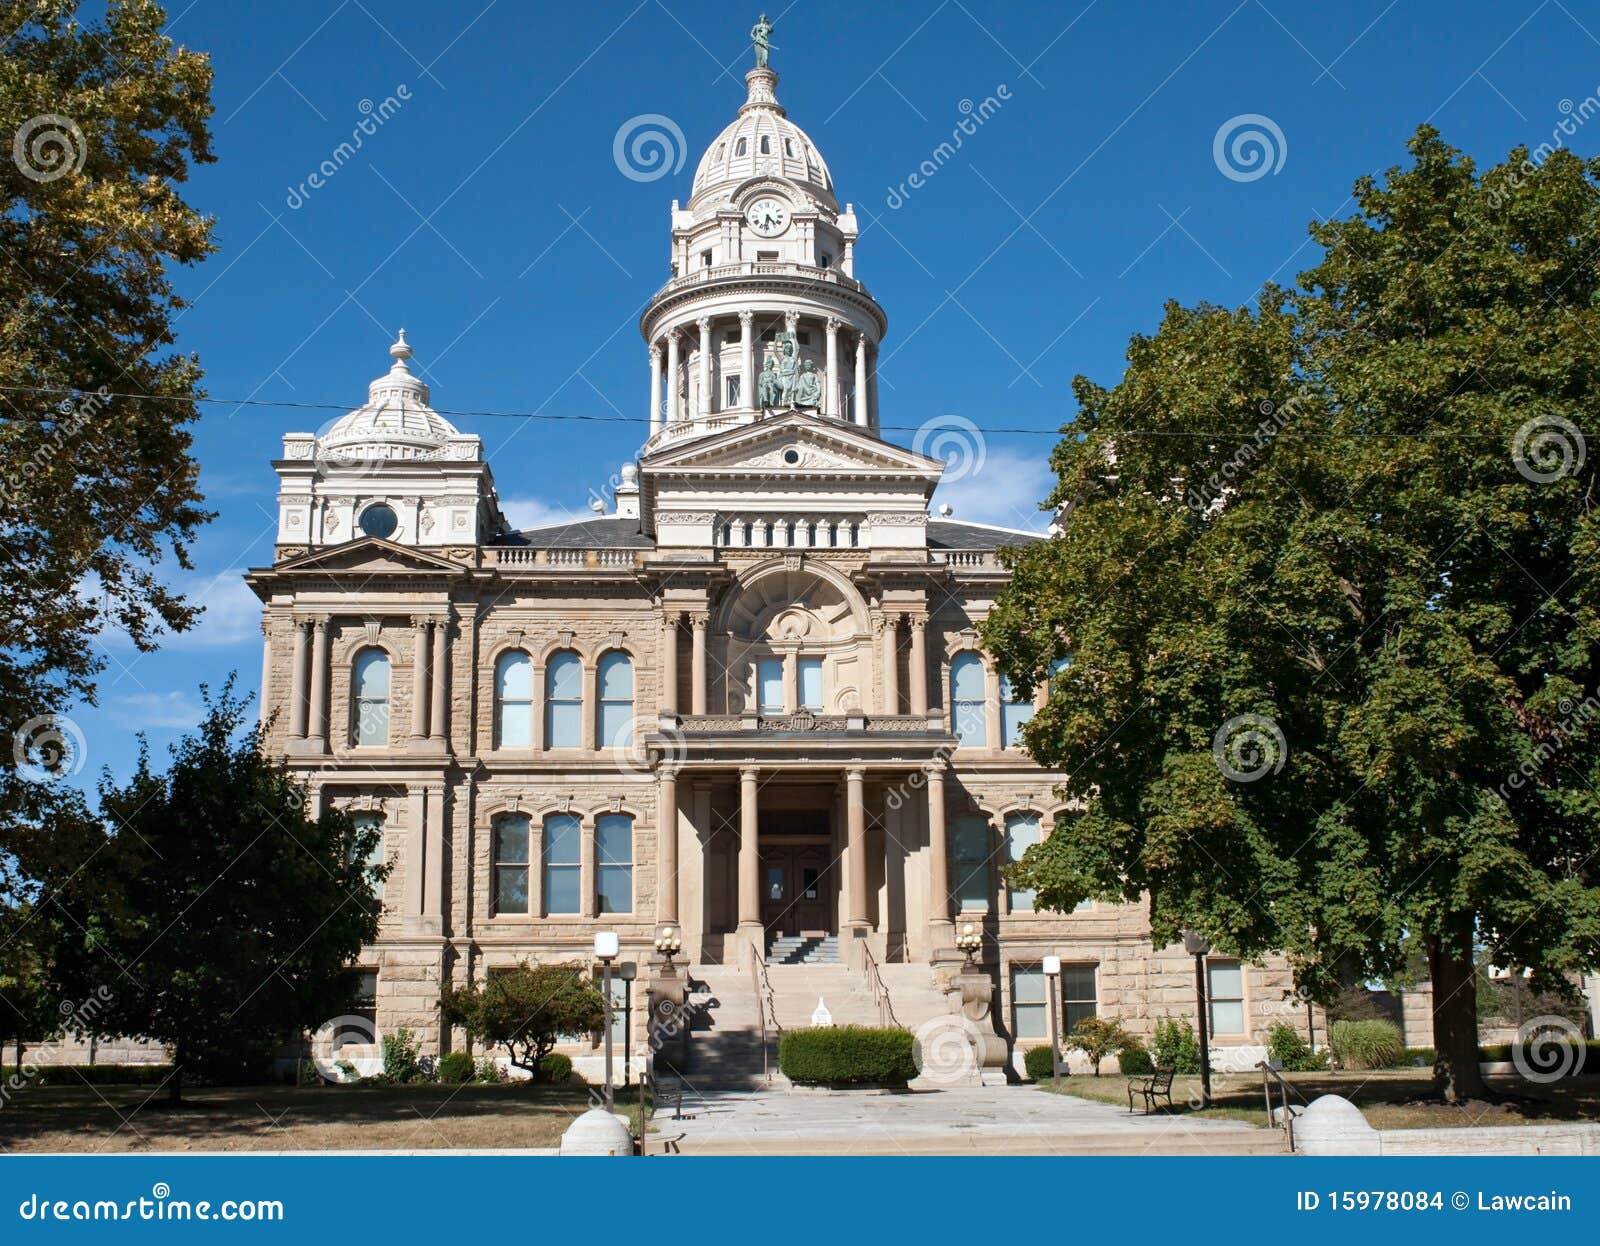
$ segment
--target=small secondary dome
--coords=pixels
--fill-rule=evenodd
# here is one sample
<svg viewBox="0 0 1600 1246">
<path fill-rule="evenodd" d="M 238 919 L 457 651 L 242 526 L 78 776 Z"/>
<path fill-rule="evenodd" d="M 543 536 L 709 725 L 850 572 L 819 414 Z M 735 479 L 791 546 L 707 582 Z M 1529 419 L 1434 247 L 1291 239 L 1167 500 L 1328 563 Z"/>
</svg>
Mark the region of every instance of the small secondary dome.
<svg viewBox="0 0 1600 1246">
<path fill-rule="evenodd" d="M 388 373 L 370 382 L 367 403 L 337 420 L 318 440 L 319 451 L 350 459 L 384 459 L 428 457 L 443 448 L 449 438 L 459 435 L 457 429 L 431 409 L 429 386 L 410 372 L 407 363 L 413 352 L 402 330 L 389 352 L 394 361 Z"/>
<path fill-rule="evenodd" d="M 781 177 L 805 187 L 822 201 L 836 208 L 831 175 L 819 151 L 802 128 L 789 121 L 775 94 L 778 73 L 760 66 L 746 73 L 748 96 L 737 117 L 712 142 L 701 159 L 693 181 L 691 205 L 707 197 L 725 197 L 746 180 L 762 175 Z"/>
</svg>

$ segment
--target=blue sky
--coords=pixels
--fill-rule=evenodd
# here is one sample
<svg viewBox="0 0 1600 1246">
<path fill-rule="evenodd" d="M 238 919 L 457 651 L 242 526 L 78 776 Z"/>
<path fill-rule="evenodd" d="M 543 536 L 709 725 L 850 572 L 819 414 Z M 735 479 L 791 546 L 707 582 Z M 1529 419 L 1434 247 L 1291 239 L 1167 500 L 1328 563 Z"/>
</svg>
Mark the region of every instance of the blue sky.
<svg viewBox="0 0 1600 1246">
<path fill-rule="evenodd" d="M 984 429 L 1055 430 L 1074 408 L 1068 384 L 1080 371 L 1109 384 L 1120 375 L 1129 334 L 1154 328 L 1164 299 L 1246 304 L 1264 280 L 1287 282 L 1314 260 L 1307 221 L 1350 213 L 1353 179 L 1404 160 L 1404 140 L 1425 120 L 1486 165 L 1518 143 L 1538 146 L 1600 89 L 1600 16 L 1567 0 L 1358 0 L 1348 3 L 975 3 L 769 3 L 781 102 L 816 142 L 864 225 L 855 268 L 890 315 L 881 368 L 882 420 L 905 445 L 927 421 L 954 415 Z M 545 412 L 641 422 L 456 420 L 483 437 L 507 509 L 524 524 L 577 514 L 642 439 L 649 374 L 636 316 L 668 273 L 669 201 L 685 199 L 698 155 L 740 105 L 755 7 L 658 2 L 580 5 L 402 0 L 171 0 L 172 35 L 214 57 L 217 163 L 196 173 L 188 197 L 217 220 L 218 255 L 177 279 L 192 304 L 177 323 L 181 349 L 199 352 L 213 396 L 357 406 L 403 324 L 439 409 Z M 146 656 L 106 634 L 99 704 L 72 711 L 88 742 L 86 783 L 105 765 L 125 775 L 141 729 L 158 749 L 199 717 L 198 685 L 236 671 L 248 691 L 260 680 L 259 609 L 239 573 L 270 560 L 275 520 L 272 460 L 286 431 L 314 431 L 338 412 L 211 404 L 195 431 L 202 486 L 219 518 L 203 533 L 186 586 L 208 609 L 201 627 Z M 982 467 L 941 492 L 961 519 L 1040 527 L 1051 436 L 985 432 Z M 618 131 L 644 113 L 665 115 L 684 135 L 683 167 L 653 181 L 624 176 L 612 154 Z M 389 117 L 320 189 L 298 190 L 371 110 Z M 919 189 L 907 179 L 987 97 L 999 105 Z M 1269 135 L 1271 172 L 1216 159 L 1240 125 Z M 1564 141 L 1584 155 L 1600 149 L 1599 120 Z"/>
</svg>

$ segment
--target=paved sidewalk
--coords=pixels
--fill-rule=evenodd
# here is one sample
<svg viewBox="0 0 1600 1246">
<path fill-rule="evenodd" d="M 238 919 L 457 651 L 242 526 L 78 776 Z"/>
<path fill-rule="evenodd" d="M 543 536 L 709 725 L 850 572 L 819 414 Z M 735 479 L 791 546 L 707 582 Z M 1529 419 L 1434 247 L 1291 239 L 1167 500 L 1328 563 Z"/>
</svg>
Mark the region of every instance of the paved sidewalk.
<svg viewBox="0 0 1600 1246">
<path fill-rule="evenodd" d="M 902 1094 L 746 1092 L 711 1092 L 685 1098 L 685 1120 L 672 1120 L 670 1112 L 654 1117 L 649 1153 L 802 1155 L 809 1154 L 1066 1154 L 1277 1154 L 1285 1151 L 1282 1133 L 1240 1122 L 1196 1119 L 1177 1115 L 1132 1115 L 1111 1105 L 1046 1092 L 1023 1085 Z"/>
</svg>

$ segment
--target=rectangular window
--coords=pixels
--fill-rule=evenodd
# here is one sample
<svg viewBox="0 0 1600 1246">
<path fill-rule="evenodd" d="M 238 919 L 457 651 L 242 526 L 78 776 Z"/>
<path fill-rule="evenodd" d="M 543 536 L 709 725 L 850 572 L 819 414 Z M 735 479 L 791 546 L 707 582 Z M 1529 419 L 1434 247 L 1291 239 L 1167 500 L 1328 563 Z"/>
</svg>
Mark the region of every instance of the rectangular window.
<svg viewBox="0 0 1600 1246">
<path fill-rule="evenodd" d="M 819 267 L 826 270 L 831 268 L 832 262 L 832 257 L 827 253 L 822 253 L 819 258 Z"/>
<path fill-rule="evenodd" d="M 802 707 L 817 713 L 823 710 L 823 660 L 819 658 L 799 658 L 798 665 L 800 702 Z"/>
<path fill-rule="evenodd" d="M 583 675 L 581 663 L 574 654 L 566 653 L 555 656 L 547 673 L 547 715 L 548 737 L 546 745 L 551 748 L 578 748 L 582 746 L 582 717 Z"/>
<path fill-rule="evenodd" d="M 1031 814 L 1019 814 L 1008 818 L 1006 823 L 1007 852 L 1009 865 L 1019 863 L 1028 848 L 1040 842 L 1041 834 L 1039 819 Z M 1032 890 L 1010 888 L 1008 894 L 1010 911 L 1014 913 L 1033 912 L 1036 893 Z"/>
<path fill-rule="evenodd" d="M 1097 999 L 1096 988 L 1097 966 L 1093 963 L 1078 964 L 1063 964 L 1061 978 L 1063 1002 L 1062 1022 L 1064 1034 L 1071 1033 L 1081 1020 L 1097 1015 Z"/>
<path fill-rule="evenodd" d="M 570 814 L 552 814 L 545 820 L 544 884 L 546 914 L 578 914 L 580 910 L 581 878 L 581 830 L 578 816 Z"/>
<path fill-rule="evenodd" d="M 761 658 L 757 662 L 758 708 L 760 713 L 766 715 L 780 714 L 784 712 L 783 674 L 783 663 L 781 659 L 773 658 Z"/>
<path fill-rule="evenodd" d="M 365 864 L 370 868 L 381 868 L 386 862 L 384 835 L 384 816 L 378 812 L 365 811 L 352 814 L 351 819 L 358 832 L 377 831 L 377 841 L 366 858 Z M 384 884 L 382 877 L 369 876 L 374 895 L 379 902 L 380 909 L 383 896 Z"/>
<path fill-rule="evenodd" d="M 1018 1040 L 1049 1039 L 1048 996 L 1046 982 L 1042 967 L 1036 966 L 1014 968 L 1012 972 L 1013 1036 Z"/>
<path fill-rule="evenodd" d="M 633 822 L 628 814 L 605 814 L 596 819 L 598 911 L 602 914 L 632 912 Z"/>
<path fill-rule="evenodd" d="M 701 261 L 703 267 L 711 267 L 713 263 L 713 250 L 706 250 L 701 252 Z"/>
<path fill-rule="evenodd" d="M 353 971 L 357 983 L 353 1013 L 375 1023 L 378 985 L 378 972 L 374 970 L 357 969 Z M 355 1038 L 348 1041 L 360 1041 Z"/>
<path fill-rule="evenodd" d="M 1208 997 L 1211 1032 L 1216 1035 L 1232 1035 L 1245 1033 L 1242 969 L 1240 962 L 1219 960 L 1207 962 Z"/>
<path fill-rule="evenodd" d="M 510 815 L 495 820 L 493 827 L 495 914 L 527 914 L 529 910 L 529 820 L 526 816 Z"/>
<path fill-rule="evenodd" d="M 741 383 L 741 377 L 736 374 L 726 377 L 726 398 L 725 405 L 730 408 L 740 405 Z"/>
<path fill-rule="evenodd" d="M 1033 717 L 1036 711 L 1035 704 L 1031 701 L 1017 700 L 1009 679 L 1003 675 L 1000 686 L 1003 747 L 1012 748 L 1021 746 L 1023 725 Z"/>
<path fill-rule="evenodd" d="M 987 819 L 980 816 L 968 815 L 957 819 L 955 829 L 956 884 L 960 911 L 966 912 L 986 912 L 989 906 L 988 863 L 990 852 L 991 827 Z"/>
</svg>

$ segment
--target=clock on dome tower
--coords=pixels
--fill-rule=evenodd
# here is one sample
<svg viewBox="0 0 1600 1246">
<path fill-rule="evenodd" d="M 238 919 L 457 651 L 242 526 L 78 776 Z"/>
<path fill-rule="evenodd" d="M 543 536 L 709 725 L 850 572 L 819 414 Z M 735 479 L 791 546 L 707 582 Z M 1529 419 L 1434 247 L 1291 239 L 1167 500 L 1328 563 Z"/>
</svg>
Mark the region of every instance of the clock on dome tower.
<svg viewBox="0 0 1600 1246">
<path fill-rule="evenodd" d="M 753 232 L 764 238 L 775 237 L 785 231 L 789 223 L 789 207 L 783 200 L 771 195 L 762 195 L 751 202 L 745 210 L 744 217 Z"/>
</svg>

